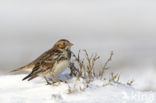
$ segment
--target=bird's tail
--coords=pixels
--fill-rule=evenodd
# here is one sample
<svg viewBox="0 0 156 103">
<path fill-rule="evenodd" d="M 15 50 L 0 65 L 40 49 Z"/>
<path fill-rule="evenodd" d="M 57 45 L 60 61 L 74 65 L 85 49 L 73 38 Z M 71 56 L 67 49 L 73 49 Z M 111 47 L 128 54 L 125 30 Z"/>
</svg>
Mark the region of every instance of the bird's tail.
<svg viewBox="0 0 156 103">
<path fill-rule="evenodd" d="M 33 75 L 33 73 L 30 73 L 30 74 L 23 78 L 22 80 L 26 80 L 27 78 L 28 80 L 29 81 L 37 77 L 37 75 Z M 29 78 L 30 79 L 28 79 L 28 78 Z"/>
<path fill-rule="evenodd" d="M 24 71 L 32 70 L 34 66 L 35 65 L 30 64 L 29 65 L 18 68 L 11 71 L 9 72 L 13 72 Z"/>
<path fill-rule="evenodd" d="M 25 80 L 31 77 L 32 74 L 30 74 L 28 75 L 21 80 Z"/>
<path fill-rule="evenodd" d="M 21 71 L 25 69 L 25 65 L 24 67 L 22 67 L 15 69 L 9 72 L 14 72 Z"/>
</svg>

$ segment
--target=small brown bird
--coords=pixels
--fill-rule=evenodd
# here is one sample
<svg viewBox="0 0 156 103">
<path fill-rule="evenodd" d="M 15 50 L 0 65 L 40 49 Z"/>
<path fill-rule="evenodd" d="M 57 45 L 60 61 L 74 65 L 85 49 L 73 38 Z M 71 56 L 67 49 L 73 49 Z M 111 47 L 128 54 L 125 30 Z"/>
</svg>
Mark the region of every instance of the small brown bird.
<svg viewBox="0 0 156 103">
<path fill-rule="evenodd" d="M 36 59 L 29 64 L 25 66 L 15 70 L 13 70 L 13 72 L 16 71 L 30 69 L 32 69 L 32 71 L 29 75 L 22 79 L 24 80 L 28 79 L 28 81 L 33 79 L 39 76 L 43 76 L 48 84 L 50 83 L 47 79 L 47 77 L 51 76 L 57 81 L 59 81 L 56 75 L 57 75 L 63 72 L 68 66 L 70 61 L 71 55 L 71 47 L 73 44 L 69 42 L 69 41 L 65 39 L 62 39 L 57 42 L 56 43 L 53 47 L 54 48 L 52 48 L 44 53 Z"/>
</svg>

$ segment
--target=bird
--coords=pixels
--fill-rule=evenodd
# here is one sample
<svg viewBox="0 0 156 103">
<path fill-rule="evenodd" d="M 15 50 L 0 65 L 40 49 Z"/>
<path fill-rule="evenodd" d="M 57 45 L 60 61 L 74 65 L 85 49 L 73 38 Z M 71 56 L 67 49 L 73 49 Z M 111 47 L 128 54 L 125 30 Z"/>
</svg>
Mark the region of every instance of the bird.
<svg viewBox="0 0 156 103">
<path fill-rule="evenodd" d="M 17 71 L 31 69 L 32 71 L 27 76 L 22 79 L 22 80 L 26 80 L 27 79 L 29 81 L 37 77 L 42 76 L 43 76 L 47 83 L 48 84 L 52 84 L 48 81 L 47 77 L 53 77 L 56 81 L 60 81 L 59 80 L 57 77 L 58 74 L 60 74 L 65 71 L 68 66 L 69 66 L 71 57 L 71 48 L 73 45 L 71 42 L 65 39 L 60 39 L 62 40 L 57 41 L 52 48 L 45 52 L 36 59 L 27 65 L 17 69 L 16 69 L 11 72 L 15 72 Z"/>
</svg>

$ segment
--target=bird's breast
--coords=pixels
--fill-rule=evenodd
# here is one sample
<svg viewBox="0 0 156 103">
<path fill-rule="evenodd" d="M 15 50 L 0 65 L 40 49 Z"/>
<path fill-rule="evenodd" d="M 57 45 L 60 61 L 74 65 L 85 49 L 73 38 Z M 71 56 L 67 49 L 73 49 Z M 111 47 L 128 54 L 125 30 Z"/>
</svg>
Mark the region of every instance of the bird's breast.
<svg viewBox="0 0 156 103">
<path fill-rule="evenodd" d="M 63 60 L 61 61 L 56 63 L 55 66 L 54 72 L 56 75 L 61 73 L 65 71 L 65 70 L 68 66 L 69 65 L 69 61 L 67 60 Z"/>
</svg>

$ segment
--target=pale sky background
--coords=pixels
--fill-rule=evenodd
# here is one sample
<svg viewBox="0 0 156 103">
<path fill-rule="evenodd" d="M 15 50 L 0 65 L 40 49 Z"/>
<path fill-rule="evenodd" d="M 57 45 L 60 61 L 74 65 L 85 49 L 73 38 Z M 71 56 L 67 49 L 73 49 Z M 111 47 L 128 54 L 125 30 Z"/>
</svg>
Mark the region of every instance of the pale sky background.
<svg viewBox="0 0 156 103">
<path fill-rule="evenodd" d="M 24 65 L 28 63 L 34 59 L 46 50 L 52 47 L 55 42 L 60 39 L 65 38 L 69 40 L 74 43 L 72 50 L 76 51 L 79 49 L 86 49 L 90 52 L 96 52 L 104 58 L 104 60 L 108 58 L 110 50 L 114 50 L 115 55 L 111 64 L 112 70 L 122 72 L 118 70 L 127 71 L 132 69 L 133 70 L 128 72 L 131 78 L 134 74 L 139 75 L 133 71 L 135 70 L 142 71 L 148 71 L 150 66 L 153 73 L 156 73 L 155 67 L 156 67 L 156 0 L 1 0 L 0 3 L 0 64 L 0 69 L 1 75 L 8 71 L 13 69 Z"/>
</svg>

